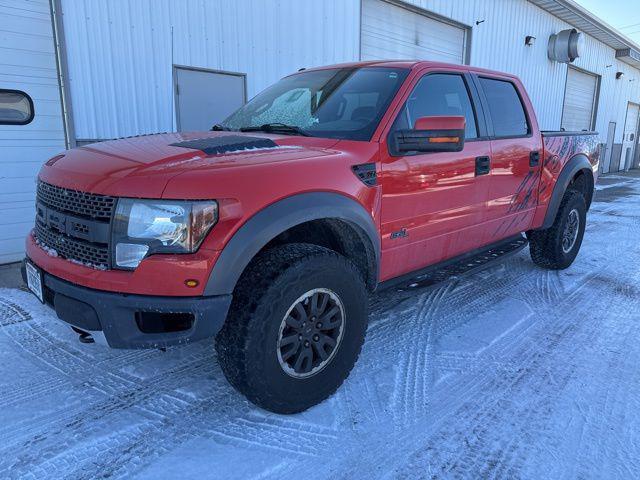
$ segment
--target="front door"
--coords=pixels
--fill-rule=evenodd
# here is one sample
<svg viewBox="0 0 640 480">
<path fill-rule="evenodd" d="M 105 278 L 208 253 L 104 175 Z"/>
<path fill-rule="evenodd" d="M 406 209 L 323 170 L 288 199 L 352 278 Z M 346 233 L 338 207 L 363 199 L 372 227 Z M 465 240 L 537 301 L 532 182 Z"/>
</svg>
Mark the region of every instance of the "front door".
<svg viewBox="0 0 640 480">
<path fill-rule="evenodd" d="M 458 73 L 444 71 L 425 75 L 417 80 L 381 146 L 382 169 L 381 180 L 383 196 L 381 213 L 382 255 L 381 279 L 384 280 L 416 270 L 474 249 L 481 245 L 482 218 L 487 192 L 489 174 L 476 175 L 476 159 L 490 156 L 490 141 L 482 140 L 467 77 Z M 417 118 L 437 115 L 464 116 L 466 120 L 466 139 L 463 151 L 457 152 L 402 154 L 395 155 L 389 151 L 388 140 L 395 130 L 412 128 Z"/>
<path fill-rule="evenodd" d="M 627 170 L 634 167 L 633 162 L 635 152 L 635 148 L 638 142 L 637 136 L 638 130 L 638 121 L 640 113 L 640 106 L 637 104 L 629 103 L 628 105 L 625 123 L 620 164 L 620 171 Z"/>
</svg>

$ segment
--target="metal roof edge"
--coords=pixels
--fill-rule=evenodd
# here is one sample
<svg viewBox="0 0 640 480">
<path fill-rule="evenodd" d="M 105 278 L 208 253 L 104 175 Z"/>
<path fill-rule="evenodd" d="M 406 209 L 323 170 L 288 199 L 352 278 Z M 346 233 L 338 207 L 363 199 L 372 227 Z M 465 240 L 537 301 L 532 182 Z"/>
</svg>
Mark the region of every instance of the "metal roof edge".
<svg viewBox="0 0 640 480">
<path fill-rule="evenodd" d="M 616 51 L 616 58 L 637 68 L 640 68 L 640 46 L 610 25 L 588 10 L 577 3 L 573 0 L 527 0 L 531 3 L 559 18 L 573 26 L 579 30 L 601 41 Z"/>
</svg>

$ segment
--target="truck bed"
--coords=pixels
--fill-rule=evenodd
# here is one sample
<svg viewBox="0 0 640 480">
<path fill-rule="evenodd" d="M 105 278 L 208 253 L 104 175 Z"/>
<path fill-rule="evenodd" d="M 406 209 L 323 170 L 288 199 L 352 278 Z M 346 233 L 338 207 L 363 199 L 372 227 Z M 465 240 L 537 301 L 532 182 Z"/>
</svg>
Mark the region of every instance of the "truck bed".
<svg viewBox="0 0 640 480">
<path fill-rule="evenodd" d="M 554 187 L 563 168 L 571 158 L 581 154 L 585 155 L 591 164 L 594 178 L 594 185 L 597 179 L 600 151 L 597 132 L 542 131 L 544 147 L 544 158 L 539 193 L 539 205 L 547 205 L 552 195 Z"/>
<path fill-rule="evenodd" d="M 556 131 L 548 130 L 542 130 L 541 133 L 543 137 L 569 136 L 587 136 L 598 135 L 598 132 L 594 131 L 568 131 L 560 130 Z"/>
</svg>

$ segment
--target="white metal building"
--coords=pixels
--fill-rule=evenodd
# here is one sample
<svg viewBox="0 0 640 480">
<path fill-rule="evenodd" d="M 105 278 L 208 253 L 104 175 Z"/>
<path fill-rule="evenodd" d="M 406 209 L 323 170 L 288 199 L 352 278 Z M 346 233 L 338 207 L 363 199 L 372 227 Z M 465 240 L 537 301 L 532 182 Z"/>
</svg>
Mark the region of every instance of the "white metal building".
<svg viewBox="0 0 640 480">
<path fill-rule="evenodd" d="M 34 203 L 35 177 L 43 162 L 65 148 L 65 138 L 52 23 L 48 2 L 2 1 L 0 5 L 0 89 L 6 89 L 27 91 L 33 100 L 36 117 L 27 125 L 0 125 L 0 264 L 21 259 L 25 235 L 32 226 L 35 213 Z"/>
<path fill-rule="evenodd" d="M 55 0 L 1 0 L 0 5 L 0 89 L 19 89 L 31 95 L 35 106 L 35 120 L 26 126 L 0 126 L 0 264 L 22 258 L 22 240 L 33 223 L 34 178 L 41 163 L 66 146 L 125 136 L 165 131 L 204 129 L 221 120 L 250 97 L 283 76 L 304 67 L 366 59 L 417 58 L 468 64 L 518 74 L 528 89 L 543 129 L 598 130 L 604 150 L 604 172 L 639 166 L 640 150 L 637 146 L 640 106 L 640 47 L 570 0 Z M 571 64 L 549 60 L 547 50 L 550 36 L 574 27 L 585 40 L 578 57 Z"/>
</svg>

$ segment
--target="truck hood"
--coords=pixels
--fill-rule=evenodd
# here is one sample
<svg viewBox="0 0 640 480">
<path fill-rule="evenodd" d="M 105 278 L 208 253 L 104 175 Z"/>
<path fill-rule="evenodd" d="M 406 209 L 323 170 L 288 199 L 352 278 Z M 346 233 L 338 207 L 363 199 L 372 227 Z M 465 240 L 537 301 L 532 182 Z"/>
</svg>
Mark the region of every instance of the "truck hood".
<svg viewBox="0 0 640 480">
<path fill-rule="evenodd" d="M 253 165 L 321 157 L 335 153 L 331 149 L 339 140 L 310 137 L 275 135 L 258 133 L 220 132 L 196 132 L 192 133 L 171 133 L 133 137 L 91 144 L 73 149 L 46 162 L 40 172 L 39 179 L 66 188 L 113 196 L 160 198 L 170 180 L 186 171 L 197 169 L 211 170 L 248 167 Z"/>
</svg>

